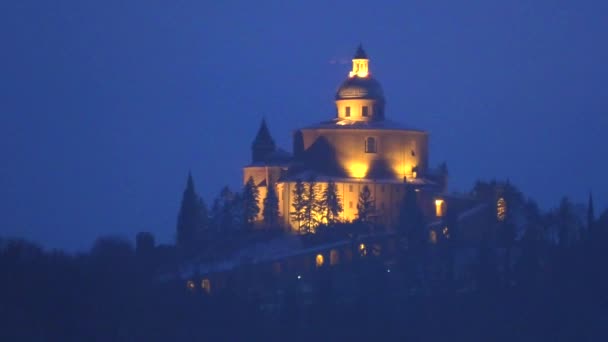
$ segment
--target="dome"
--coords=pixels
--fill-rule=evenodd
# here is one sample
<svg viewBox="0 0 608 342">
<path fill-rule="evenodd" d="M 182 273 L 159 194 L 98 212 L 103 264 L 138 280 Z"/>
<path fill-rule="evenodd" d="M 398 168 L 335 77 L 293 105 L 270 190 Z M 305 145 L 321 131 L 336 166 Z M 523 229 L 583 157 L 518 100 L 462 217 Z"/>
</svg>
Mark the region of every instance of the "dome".
<svg viewBox="0 0 608 342">
<path fill-rule="evenodd" d="M 336 95 L 336 100 L 351 99 L 365 99 L 376 100 L 384 103 L 384 96 L 382 88 L 379 82 L 370 76 L 366 77 L 355 77 L 357 76 L 347 78 L 338 89 Z"/>
</svg>

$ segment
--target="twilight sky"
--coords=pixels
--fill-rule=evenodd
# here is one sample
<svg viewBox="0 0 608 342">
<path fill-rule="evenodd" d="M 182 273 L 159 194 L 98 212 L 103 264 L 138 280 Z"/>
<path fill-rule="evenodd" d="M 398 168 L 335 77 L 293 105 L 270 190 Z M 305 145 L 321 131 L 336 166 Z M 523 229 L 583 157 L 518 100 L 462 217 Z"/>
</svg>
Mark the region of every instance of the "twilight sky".
<svg viewBox="0 0 608 342">
<path fill-rule="evenodd" d="M 223 185 L 241 186 L 242 166 L 250 162 L 250 145 L 263 115 L 278 145 L 291 150 L 291 133 L 295 128 L 334 117 L 334 91 L 347 74 L 356 45 L 362 42 L 371 59 L 371 71 L 384 87 L 387 117 L 430 132 L 430 164 L 448 161 L 451 191 L 469 190 L 476 179 L 508 178 L 545 208 L 554 207 L 564 194 L 582 203 L 592 188 L 598 211 L 608 206 L 608 164 L 606 157 L 608 118 L 608 2 L 604 0 L 521 0 L 299 1 L 159 1 L 15 0 L 0 2 L 0 237 L 24 237 L 47 246 L 79 250 L 89 248 L 96 236 L 113 234 L 132 238 L 140 230 L 152 231 L 160 242 L 172 242 L 178 208 L 188 169 L 192 170 L 198 191 L 209 203 Z"/>
</svg>

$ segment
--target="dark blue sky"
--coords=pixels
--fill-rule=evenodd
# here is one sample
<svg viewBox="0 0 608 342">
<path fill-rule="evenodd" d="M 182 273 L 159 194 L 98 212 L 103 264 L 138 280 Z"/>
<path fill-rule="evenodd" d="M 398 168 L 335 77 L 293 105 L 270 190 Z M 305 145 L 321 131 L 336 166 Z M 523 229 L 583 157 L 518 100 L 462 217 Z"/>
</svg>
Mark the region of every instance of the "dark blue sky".
<svg viewBox="0 0 608 342">
<path fill-rule="evenodd" d="M 21 236 L 54 248 L 85 249 L 101 234 L 119 234 L 132 238 L 137 231 L 151 230 L 161 242 L 173 240 L 177 210 L 188 170 L 192 170 L 199 191 L 209 203 L 223 184 L 240 187 L 242 166 L 250 161 L 250 145 L 263 115 L 278 144 L 290 149 L 293 129 L 334 116 L 333 93 L 349 71 L 351 57 L 357 44 L 362 41 L 371 59 L 371 70 L 383 85 L 387 99 L 387 117 L 431 132 L 431 164 L 448 161 L 451 190 L 468 190 L 477 178 L 508 178 L 547 209 L 555 205 L 563 194 L 582 202 L 593 188 L 597 208 L 608 206 L 608 166 L 604 151 L 608 143 L 608 44 L 608 1 L 581 0 L 375 1 L 71 1 L 16 1 L 0 3 L 0 236 Z"/>
</svg>

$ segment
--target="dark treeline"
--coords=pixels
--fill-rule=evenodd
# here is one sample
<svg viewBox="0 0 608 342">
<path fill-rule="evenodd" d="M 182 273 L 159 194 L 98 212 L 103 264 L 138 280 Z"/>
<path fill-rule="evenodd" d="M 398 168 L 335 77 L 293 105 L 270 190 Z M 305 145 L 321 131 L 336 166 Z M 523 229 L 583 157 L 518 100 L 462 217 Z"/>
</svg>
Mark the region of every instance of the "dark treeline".
<svg viewBox="0 0 608 342">
<path fill-rule="evenodd" d="M 167 276 L 178 272 L 178 266 L 193 260 L 214 261 L 249 243 L 286 233 L 279 229 L 275 193 L 266 194 L 265 203 L 273 204 L 263 211 L 265 233 L 254 232 L 254 219 L 260 210 L 256 203 L 260 195 L 254 184 L 247 184 L 242 191 L 234 192 L 225 187 L 209 208 L 197 195 L 190 177 L 183 197 L 176 230 L 176 246 L 155 246 L 154 237 L 146 233 L 138 234 L 135 245 L 128 240 L 115 237 L 100 237 L 88 252 L 75 255 L 52 251 L 22 240 L 0 240 L 0 341 L 170 341 L 187 339 L 192 341 L 313 340 L 508 341 L 608 341 L 608 210 L 596 216 L 591 197 L 581 217 L 579 208 L 564 197 L 553 210 L 542 212 L 537 205 L 508 183 L 479 182 L 471 192 L 476 199 L 494 206 L 496 188 L 500 186 L 509 205 L 504 219 L 489 218 L 478 224 L 493 232 L 474 245 L 464 243 L 465 231 L 478 228 L 466 225 L 448 209 L 442 225 L 446 229 L 430 242 L 425 220 L 413 196 L 405 195 L 397 236 L 398 253 L 389 259 L 374 253 L 358 253 L 351 263 L 319 268 L 300 279 L 294 274 L 272 275 L 246 265 L 229 275 L 223 287 L 208 295 L 204 291 L 188 289 L 185 280 Z M 332 210 L 320 206 L 326 221 L 314 236 L 332 236 L 332 229 L 341 229 L 345 238 L 370 232 L 369 215 L 374 209 L 370 196 L 363 191 L 358 204 L 360 216 L 357 222 L 349 224 L 336 222 L 342 204 L 329 191 L 318 195 L 319 203 L 331 201 Z M 319 216 L 306 213 L 312 190 L 302 185 L 302 208 L 295 208 L 291 214 L 301 218 L 303 234 L 311 228 L 306 221 Z M 463 251 L 473 251 L 475 261 L 462 267 L 458 260 Z"/>
</svg>

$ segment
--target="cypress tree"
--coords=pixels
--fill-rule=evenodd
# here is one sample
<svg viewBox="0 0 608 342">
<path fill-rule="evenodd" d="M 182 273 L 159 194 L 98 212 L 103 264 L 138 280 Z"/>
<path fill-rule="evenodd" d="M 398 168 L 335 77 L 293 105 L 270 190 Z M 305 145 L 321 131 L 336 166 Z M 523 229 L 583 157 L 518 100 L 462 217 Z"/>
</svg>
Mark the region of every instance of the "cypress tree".
<svg viewBox="0 0 608 342">
<path fill-rule="evenodd" d="M 177 229 L 177 245 L 189 254 L 193 253 L 199 244 L 207 224 L 206 209 L 203 202 L 196 193 L 192 176 L 189 172 L 186 188 L 184 191 L 178 216 Z"/>
<path fill-rule="evenodd" d="M 371 192 L 366 184 L 361 191 L 359 197 L 357 207 L 358 213 L 358 217 L 357 219 L 361 222 L 368 222 L 371 216 L 375 211 L 375 207 L 374 200 L 371 195 Z"/>
<path fill-rule="evenodd" d="M 259 190 L 252 177 L 249 178 L 244 187 L 242 196 L 242 200 L 244 220 L 243 224 L 246 224 L 248 228 L 252 227 L 260 211 L 259 204 Z"/>
<path fill-rule="evenodd" d="M 318 185 L 314 179 L 310 179 L 307 183 L 306 190 L 304 194 L 304 203 L 305 201 L 304 210 L 303 225 L 307 231 L 305 232 L 313 233 L 315 228 L 319 223 L 318 217 L 320 212 L 320 205 L 318 189 Z"/>
<path fill-rule="evenodd" d="M 264 205 L 263 210 L 263 217 L 264 221 L 267 226 L 271 227 L 275 226 L 278 222 L 279 209 L 278 204 L 278 199 L 274 185 L 268 185 L 268 189 L 263 205 Z"/>
<path fill-rule="evenodd" d="M 325 214 L 325 219 L 327 224 L 330 225 L 335 224 L 339 219 L 340 214 L 343 212 L 343 206 L 337 190 L 336 184 L 330 180 L 327 185 L 323 193 L 322 200 L 322 204 L 324 208 Z"/>
<path fill-rule="evenodd" d="M 306 205 L 305 194 L 306 190 L 304 184 L 301 180 L 297 180 L 295 184 L 294 188 L 292 192 L 293 197 L 292 204 L 293 210 L 294 211 L 290 212 L 291 219 L 297 223 L 298 229 L 301 233 L 302 228 L 302 224 L 304 217 L 304 209 Z"/>
</svg>

